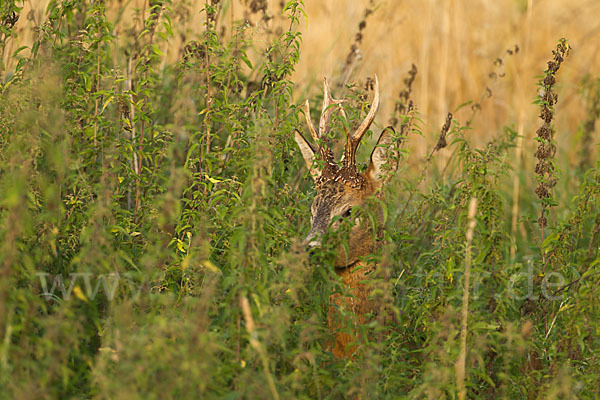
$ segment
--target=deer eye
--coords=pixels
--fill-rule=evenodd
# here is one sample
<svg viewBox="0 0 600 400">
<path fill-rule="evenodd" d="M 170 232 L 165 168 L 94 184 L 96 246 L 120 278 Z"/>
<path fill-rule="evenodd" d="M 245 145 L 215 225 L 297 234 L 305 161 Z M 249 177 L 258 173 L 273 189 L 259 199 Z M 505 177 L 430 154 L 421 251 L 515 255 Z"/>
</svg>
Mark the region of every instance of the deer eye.
<svg viewBox="0 0 600 400">
<path fill-rule="evenodd" d="M 342 215 L 342 218 L 346 218 L 350 217 L 351 213 L 352 207 L 348 208 Z"/>
</svg>

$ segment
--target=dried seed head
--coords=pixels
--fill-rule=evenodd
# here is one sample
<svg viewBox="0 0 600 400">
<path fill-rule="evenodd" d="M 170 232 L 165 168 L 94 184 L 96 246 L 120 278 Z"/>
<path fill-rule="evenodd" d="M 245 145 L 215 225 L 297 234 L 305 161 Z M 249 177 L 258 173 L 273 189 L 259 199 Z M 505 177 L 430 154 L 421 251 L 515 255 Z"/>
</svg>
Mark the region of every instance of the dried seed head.
<svg viewBox="0 0 600 400">
<path fill-rule="evenodd" d="M 546 186 L 546 185 L 541 184 L 537 186 L 536 191 L 535 191 L 538 197 L 542 199 L 542 198 L 546 198 L 550 197 L 550 195 Z"/>
<path fill-rule="evenodd" d="M 545 76 L 541 82 L 543 87 L 540 92 L 539 97 L 541 101 L 540 108 L 540 117 L 543 121 L 543 125 L 536 131 L 537 137 L 539 138 L 538 145 L 535 155 L 538 161 L 535 167 L 538 183 L 535 192 L 539 199 L 547 199 L 552 196 L 551 189 L 557 184 L 557 179 L 554 175 L 555 168 L 552 161 L 556 152 L 556 146 L 554 142 L 554 130 L 551 124 L 554 117 L 554 106 L 559 98 L 553 91 L 553 87 L 556 82 L 556 74 L 569 50 L 569 46 L 563 38 L 561 40 L 554 51 L 553 49 L 553 59 L 547 62 L 547 68 L 545 72 Z M 547 224 L 547 221 L 545 216 L 548 205 L 545 201 L 541 203 L 541 213 L 538 223 L 543 232 Z M 518 51 L 517 47 L 514 51 Z"/>
<path fill-rule="evenodd" d="M 545 171 L 545 163 L 543 162 L 538 162 L 535 167 L 535 173 L 539 175 L 539 174 L 543 174 Z"/>
<path fill-rule="evenodd" d="M 545 104 L 542 108 L 541 112 L 540 117 L 546 124 L 548 124 L 552 121 L 553 117 L 553 113 L 551 109 L 546 105 Z"/>
<path fill-rule="evenodd" d="M 200 60 L 201 61 L 205 60 L 206 54 L 206 46 L 197 41 L 191 41 L 185 45 L 183 53 L 184 53 L 183 58 L 186 62 L 192 59 Z"/>
<path fill-rule="evenodd" d="M 0 21 L 0 25 L 4 26 L 6 28 L 11 29 L 17 22 L 19 18 L 19 15 L 17 14 L 14 11 L 7 15 L 6 15 L 2 21 Z"/>
<path fill-rule="evenodd" d="M 447 146 L 446 136 L 450 128 L 453 116 L 452 113 L 448 113 L 445 124 L 442 128 L 438 141 L 433 151 L 437 151 Z"/>
<path fill-rule="evenodd" d="M 552 139 L 552 131 L 548 126 L 544 125 L 539 128 L 538 127 L 537 133 L 536 131 L 538 137 L 544 139 L 548 141 Z"/>
<path fill-rule="evenodd" d="M 548 75 L 544 78 L 543 83 L 546 86 L 552 86 L 556 83 L 556 79 L 554 75 L 553 74 L 549 74 L 551 75 Z M 556 70 L 555 70 L 552 72 L 556 72 Z"/>
</svg>

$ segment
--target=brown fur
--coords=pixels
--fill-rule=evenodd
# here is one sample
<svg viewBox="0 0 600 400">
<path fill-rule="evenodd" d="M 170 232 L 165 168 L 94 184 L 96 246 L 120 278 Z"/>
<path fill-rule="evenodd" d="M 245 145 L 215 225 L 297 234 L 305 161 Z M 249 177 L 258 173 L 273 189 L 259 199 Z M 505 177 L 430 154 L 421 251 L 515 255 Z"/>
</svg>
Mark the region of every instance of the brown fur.
<svg viewBox="0 0 600 400">
<path fill-rule="evenodd" d="M 368 322 L 368 316 L 376 310 L 376 303 L 369 299 L 371 290 L 366 280 L 370 279 L 370 273 L 374 271 L 374 266 L 359 262 L 352 266 L 335 270 L 343 283 L 348 289 L 348 294 L 339 293 L 335 293 L 330 296 L 330 302 L 328 318 L 328 328 L 334 333 L 334 341 L 331 345 L 331 349 L 335 358 L 346 358 L 352 356 L 357 348 L 356 344 L 349 347 L 350 343 L 355 343 L 359 341 L 359 335 L 358 326 Z M 354 326 L 351 334 L 345 332 L 345 322 L 340 320 L 341 314 L 338 309 L 343 309 L 352 313 L 355 317 Z"/>
<path fill-rule="evenodd" d="M 350 343 L 356 343 L 360 342 L 359 326 L 368 322 L 369 315 L 373 314 L 376 309 L 376 303 L 370 299 L 371 288 L 367 282 L 376 266 L 361 262 L 360 258 L 371 254 L 375 248 L 371 226 L 363 226 L 358 220 L 350 232 L 347 253 L 345 248 L 341 247 L 335 262 L 336 272 L 347 289 L 346 293 L 335 293 L 330 296 L 330 304 L 328 316 L 328 326 L 334 336 L 334 340 L 330 345 L 331 351 L 336 358 L 346 358 L 354 354 L 357 348 L 356 344 L 349 346 Z M 317 191 L 312 208 L 313 215 L 311 232 L 308 237 L 315 234 L 322 235 L 328 227 L 333 216 L 342 214 L 348 207 L 361 205 L 367 198 L 375 194 L 377 186 L 367 177 L 361 175 L 364 183 L 358 188 L 336 179 L 322 180 L 317 186 Z M 347 327 L 347 321 L 340 320 L 344 314 L 351 314 L 354 325 L 349 333 Z M 338 225 L 334 222 L 332 229 L 337 229 Z"/>
</svg>

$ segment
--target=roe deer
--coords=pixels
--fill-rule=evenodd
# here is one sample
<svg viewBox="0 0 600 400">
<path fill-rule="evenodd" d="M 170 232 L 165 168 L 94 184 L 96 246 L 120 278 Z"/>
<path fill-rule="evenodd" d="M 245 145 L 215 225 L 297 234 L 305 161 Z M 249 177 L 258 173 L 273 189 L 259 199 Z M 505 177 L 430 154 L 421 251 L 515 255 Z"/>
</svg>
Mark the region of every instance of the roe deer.
<svg viewBox="0 0 600 400">
<path fill-rule="evenodd" d="M 352 207 L 358 206 L 371 196 L 378 196 L 385 179 L 385 163 L 394 170 L 397 163 L 397 157 L 389 157 L 392 153 L 397 155 L 396 150 L 388 150 L 394 139 L 394 132 L 392 128 L 387 128 L 382 132 L 370 157 L 370 163 L 365 173 L 359 173 L 356 164 L 356 151 L 362 138 L 368 130 L 375 117 L 379 104 L 379 83 L 375 75 L 374 97 L 368 114 L 353 134 L 347 133 L 341 168 L 334 160 L 333 153 L 329 147 L 327 134 L 332 111 L 337 107 L 343 113 L 341 106 L 342 100 L 332 99 L 326 78 L 324 81 L 324 96 L 318 134 L 311 120 L 308 100 L 306 101 L 305 112 L 307 124 L 315 145 L 306 140 L 298 130 L 295 131 L 295 138 L 315 184 L 316 194 L 311 207 L 311 228 L 304 242 L 308 249 L 320 246 L 322 236 L 327 230 L 330 224 L 333 230 L 339 228 L 340 220 L 330 223 L 334 217 L 339 216 L 343 219 L 350 217 Z M 328 327 L 333 332 L 335 340 L 331 351 L 336 358 L 344 358 L 354 354 L 355 346 L 348 347 L 349 343 L 357 341 L 358 335 L 355 329 L 352 335 L 339 331 L 342 325 L 337 309 L 342 307 L 353 312 L 359 325 L 367 321 L 368 314 L 376 312 L 376 304 L 369 298 L 371 290 L 365 281 L 376 267 L 360 260 L 373 251 L 376 245 L 372 228 L 357 220 L 351 230 L 347 248 L 341 245 L 335 263 L 335 271 L 349 290 L 350 297 L 337 293 L 330 296 Z M 315 163 L 315 159 L 322 160 L 322 169 Z M 379 219 L 382 220 L 382 213 L 379 209 Z"/>
</svg>

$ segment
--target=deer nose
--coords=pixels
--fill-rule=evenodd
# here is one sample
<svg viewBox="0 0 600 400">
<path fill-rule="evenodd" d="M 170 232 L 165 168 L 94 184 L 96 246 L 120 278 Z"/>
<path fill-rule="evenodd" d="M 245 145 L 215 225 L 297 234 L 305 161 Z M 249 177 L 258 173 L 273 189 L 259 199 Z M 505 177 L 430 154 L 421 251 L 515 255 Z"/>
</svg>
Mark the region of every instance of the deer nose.
<svg viewBox="0 0 600 400">
<path fill-rule="evenodd" d="M 315 232 L 311 231 L 305 239 L 303 243 L 304 246 L 307 252 L 312 252 L 319 247 L 320 247 L 321 243 L 320 239 L 318 237 L 315 233 Z"/>
<path fill-rule="evenodd" d="M 321 243 L 318 241 L 310 241 L 312 242 L 307 243 L 305 247 L 307 252 L 312 253 L 317 249 L 320 247 Z"/>
</svg>

